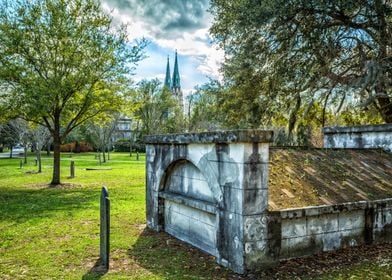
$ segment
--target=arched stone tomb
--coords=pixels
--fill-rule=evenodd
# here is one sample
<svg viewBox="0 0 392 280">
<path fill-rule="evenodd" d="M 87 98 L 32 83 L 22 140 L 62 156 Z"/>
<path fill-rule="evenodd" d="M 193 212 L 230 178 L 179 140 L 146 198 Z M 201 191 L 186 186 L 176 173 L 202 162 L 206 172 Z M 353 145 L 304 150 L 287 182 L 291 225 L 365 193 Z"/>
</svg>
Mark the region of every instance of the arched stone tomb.
<svg viewBox="0 0 392 280">
<path fill-rule="evenodd" d="M 218 263 L 228 267 L 239 273 L 273 261 L 269 256 L 273 255 L 267 240 L 272 231 L 268 229 L 267 209 L 268 205 L 268 166 L 269 144 L 272 140 L 272 132 L 259 130 L 239 130 L 233 131 L 148 136 L 144 139 L 147 145 L 146 150 L 147 169 L 146 180 L 147 226 L 157 231 L 162 230 L 215 256 Z"/>
<path fill-rule="evenodd" d="M 147 185 L 146 195 L 147 207 L 147 226 L 157 231 L 162 230 L 217 257 L 217 262 L 239 273 L 255 269 L 264 269 L 280 260 L 308 255 L 366 243 L 392 242 L 392 198 L 360 201 L 355 200 L 333 205 L 314 205 L 301 208 L 281 209 L 274 211 L 268 211 L 268 177 L 269 143 L 272 139 L 272 131 L 250 130 L 152 136 L 146 137 L 147 149 Z M 383 177 L 372 173 L 383 185 L 384 192 L 392 187 L 389 178 L 391 169 L 385 165 L 381 170 Z M 350 183 L 350 190 L 361 191 L 360 187 Z M 362 143 L 366 142 L 367 135 L 361 132 Z M 353 166 L 359 166 L 352 160 Z M 354 172 L 351 176 L 360 176 Z M 355 128 L 355 133 L 362 128 Z M 347 198 L 352 191 L 348 191 Z"/>
</svg>

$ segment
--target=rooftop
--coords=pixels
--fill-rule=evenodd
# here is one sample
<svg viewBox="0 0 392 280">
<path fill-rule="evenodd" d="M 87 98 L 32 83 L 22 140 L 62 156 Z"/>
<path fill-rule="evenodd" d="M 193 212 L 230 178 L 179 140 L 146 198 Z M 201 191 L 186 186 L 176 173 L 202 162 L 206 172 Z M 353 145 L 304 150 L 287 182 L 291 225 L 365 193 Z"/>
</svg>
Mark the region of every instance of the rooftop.
<svg viewBox="0 0 392 280">
<path fill-rule="evenodd" d="M 145 136 L 144 141 L 147 144 L 178 144 L 201 143 L 222 143 L 245 142 L 271 142 L 273 137 L 273 132 L 269 130 L 255 130 L 250 129 L 246 130 L 218 131 L 211 132 L 193 133 L 172 134 L 154 135 Z"/>
<path fill-rule="evenodd" d="M 283 148 L 270 148 L 269 196 L 269 209 L 272 210 L 319 205 L 329 205 L 347 202 L 392 198 L 392 155 L 381 150 L 337 149 L 305 149 Z"/>
</svg>

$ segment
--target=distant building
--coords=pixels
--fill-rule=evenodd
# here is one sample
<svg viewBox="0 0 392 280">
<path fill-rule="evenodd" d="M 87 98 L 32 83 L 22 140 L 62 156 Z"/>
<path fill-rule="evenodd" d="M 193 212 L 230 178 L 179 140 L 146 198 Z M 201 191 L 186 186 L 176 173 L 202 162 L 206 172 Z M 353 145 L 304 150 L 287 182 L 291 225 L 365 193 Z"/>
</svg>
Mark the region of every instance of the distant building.
<svg viewBox="0 0 392 280">
<path fill-rule="evenodd" d="M 164 87 L 165 87 L 170 90 L 178 101 L 181 108 L 183 108 L 183 94 L 181 89 L 180 78 L 178 62 L 177 52 L 176 50 L 175 55 L 174 69 L 172 78 L 171 79 L 170 70 L 170 66 L 169 55 L 167 59 L 166 74 L 164 82 Z"/>
<path fill-rule="evenodd" d="M 132 134 L 132 119 L 126 116 L 122 116 L 124 117 L 119 118 L 117 122 L 117 124 L 115 130 L 113 134 L 112 141 L 115 142 L 121 139 L 125 139 L 129 140 L 131 138 Z"/>
</svg>

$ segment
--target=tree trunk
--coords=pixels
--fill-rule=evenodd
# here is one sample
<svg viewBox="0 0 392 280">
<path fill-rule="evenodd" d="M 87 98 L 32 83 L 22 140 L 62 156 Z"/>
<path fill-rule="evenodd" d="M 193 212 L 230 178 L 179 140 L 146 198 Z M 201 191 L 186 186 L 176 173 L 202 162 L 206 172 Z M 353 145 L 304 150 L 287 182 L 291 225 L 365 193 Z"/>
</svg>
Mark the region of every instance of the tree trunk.
<svg viewBox="0 0 392 280">
<path fill-rule="evenodd" d="M 60 179 L 60 148 L 61 144 L 60 127 L 60 112 L 56 113 L 54 118 L 54 122 L 53 141 L 53 174 L 52 178 L 51 185 L 57 185 L 61 184 Z"/>
<path fill-rule="evenodd" d="M 61 145 L 60 138 L 58 137 L 54 137 L 53 142 L 53 174 L 52 178 L 51 185 L 58 185 L 61 183 L 60 180 L 60 143 Z"/>
<path fill-rule="evenodd" d="M 386 123 L 392 123 L 392 102 L 390 98 L 388 97 L 379 97 L 378 96 L 377 101 L 379 105 L 379 111 L 383 119 Z"/>
<path fill-rule="evenodd" d="M 132 157 L 132 148 L 133 144 L 132 146 L 133 140 L 132 136 L 133 136 L 131 133 L 130 144 L 130 151 L 129 151 L 130 153 L 130 157 Z"/>
<path fill-rule="evenodd" d="M 37 148 L 36 153 L 38 165 L 38 173 L 41 173 L 42 171 L 41 155 L 41 150 L 38 150 Z"/>
<path fill-rule="evenodd" d="M 103 163 L 106 163 L 106 156 L 105 152 L 105 148 L 103 145 L 103 148 L 101 148 L 103 156 Z"/>
<path fill-rule="evenodd" d="M 27 145 L 25 145 L 24 148 L 24 164 L 27 164 Z"/>
</svg>

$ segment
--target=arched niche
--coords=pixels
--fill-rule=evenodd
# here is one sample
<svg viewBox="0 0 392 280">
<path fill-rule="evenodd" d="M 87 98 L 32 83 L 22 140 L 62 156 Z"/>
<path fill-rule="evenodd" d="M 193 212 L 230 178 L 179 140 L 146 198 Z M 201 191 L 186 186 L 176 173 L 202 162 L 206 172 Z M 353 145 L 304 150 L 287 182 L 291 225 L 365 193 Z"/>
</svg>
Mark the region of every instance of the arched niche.
<svg viewBox="0 0 392 280">
<path fill-rule="evenodd" d="M 161 212 L 163 223 L 163 227 L 165 231 L 181 240 L 185 241 L 213 255 L 217 254 L 216 243 L 217 245 L 217 234 L 218 226 L 216 202 L 213 191 L 205 177 L 198 167 L 191 162 L 185 159 L 181 159 L 174 162 L 167 168 L 160 188 Z"/>
</svg>

